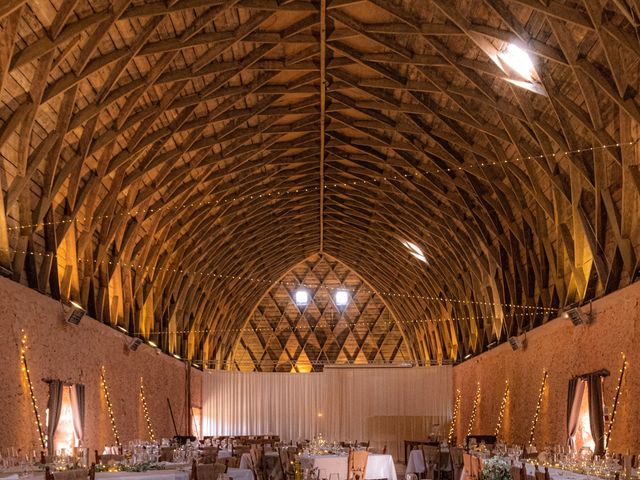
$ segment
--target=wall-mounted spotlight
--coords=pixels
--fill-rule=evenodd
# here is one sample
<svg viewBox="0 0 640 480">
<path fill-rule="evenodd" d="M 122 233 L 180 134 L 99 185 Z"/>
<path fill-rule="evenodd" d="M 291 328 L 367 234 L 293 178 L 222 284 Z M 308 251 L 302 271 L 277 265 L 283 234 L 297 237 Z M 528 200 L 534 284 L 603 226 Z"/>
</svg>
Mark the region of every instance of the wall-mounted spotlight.
<svg viewBox="0 0 640 480">
<path fill-rule="evenodd" d="M 521 340 L 514 336 L 509 338 L 509 343 L 513 351 L 516 351 L 522 348 L 523 348 L 523 344 Z"/>
<path fill-rule="evenodd" d="M 591 302 L 590 307 L 588 313 L 581 310 L 580 306 L 567 309 L 563 312 L 562 317 L 570 320 L 574 326 L 578 326 L 583 324 L 587 324 L 591 323 L 592 319 L 592 313 Z"/>
<path fill-rule="evenodd" d="M 140 338 L 133 338 L 129 343 L 128 341 L 127 347 L 129 350 L 135 352 L 143 342 Z"/>
<path fill-rule="evenodd" d="M 67 303 L 63 303 L 63 310 L 65 322 L 74 325 L 78 325 L 86 313 L 85 309 L 77 303 L 73 301 L 68 301 Z"/>
</svg>

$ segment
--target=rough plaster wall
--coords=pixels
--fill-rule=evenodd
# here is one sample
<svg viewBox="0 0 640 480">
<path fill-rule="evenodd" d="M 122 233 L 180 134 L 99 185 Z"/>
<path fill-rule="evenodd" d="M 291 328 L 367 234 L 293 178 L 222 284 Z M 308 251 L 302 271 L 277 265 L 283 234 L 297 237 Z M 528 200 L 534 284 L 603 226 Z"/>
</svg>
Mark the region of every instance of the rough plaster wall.
<svg viewBox="0 0 640 480">
<path fill-rule="evenodd" d="M 619 370 L 622 364 L 621 351 L 625 352 L 628 359 L 628 374 L 624 383 L 611 440 L 611 450 L 617 452 L 640 452 L 640 430 L 637 419 L 640 414 L 640 352 L 638 348 L 640 313 L 640 282 L 593 302 L 593 324 L 585 326 L 574 327 L 568 319 L 556 319 L 527 334 L 527 350 L 513 352 L 507 343 L 454 367 L 454 387 L 462 391 L 461 417 L 457 424 L 457 439 L 466 436 L 476 389 L 476 382 L 480 381 L 481 391 L 480 407 L 473 430 L 474 434 L 493 434 L 506 379 L 510 381 L 511 390 L 510 401 L 506 411 L 502 438 L 509 443 L 528 444 L 530 429 L 544 368 L 550 372 L 535 437 L 537 446 L 566 444 L 566 402 L 568 383 L 571 377 L 605 368 L 611 372 L 604 385 L 605 406 L 611 407 Z"/>
<path fill-rule="evenodd" d="M 123 442 L 133 439 L 148 439 L 148 433 L 139 397 L 140 376 L 144 377 L 146 397 L 153 426 L 159 438 L 173 436 L 174 432 L 166 398 L 170 398 L 178 427 L 184 424 L 185 365 L 177 360 L 164 354 L 157 355 L 155 349 L 142 344 L 135 353 L 125 350 L 125 335 L 86 316 L 78 327 L 64 324 L 60 303 L 37 292 L 6 279 L 0 277 L 0 446 L 14 446 L 24 448 L 39 448 L 38 436 L 27 387 L 20 369 L 19 349 L 20 331 L 24 329 L 28 337 L 27 358 L 37 401 L 43 421 L 48 397 L 48 386 L 42 379 L 58 379 L 72 383 L 84 383 L 86 391 L 85 445 L 93 449 L 114 444 L 105 401 L 99 381 L 100 366 L 104 365 L 119 434 Z M 201 372 L 192 368 L 192 405 L 201 406 Z"/>
</svg>

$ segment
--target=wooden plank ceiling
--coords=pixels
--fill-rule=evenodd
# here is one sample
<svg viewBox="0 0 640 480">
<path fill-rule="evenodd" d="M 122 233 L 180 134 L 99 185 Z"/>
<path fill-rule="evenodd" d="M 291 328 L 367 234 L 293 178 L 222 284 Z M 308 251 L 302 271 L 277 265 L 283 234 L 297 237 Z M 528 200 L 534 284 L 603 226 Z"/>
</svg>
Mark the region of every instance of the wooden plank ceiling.
<svg viewBox="0 0 640 480">
<path fill-rule="evenodd" d="M 631 283 L 638 273 L 640 160 L 639 0 L 6 0 L 0 3 L 0 154 L 2 158 L 0 216 L 0 265 L 15 279 L 57 298 L 78 300 L 97 319 L 158 343 L 165 351 L 213 366 L 229 365 L 241 329 L 250 325 L 258 303 L 288 271 L 319 252 L 355 271 L 382 298 L 405 338 L 410 357 L 415 361 L 459 360 L 555 316 L 548 310 L 593 298 Z M 528 75 L 519 73 L 504 56 L 511 43 L 528 53 L 534 65 Z M 401 241 L 411 241 L 423 250 L 426 263 L 413 257 Z"/>
</svg>

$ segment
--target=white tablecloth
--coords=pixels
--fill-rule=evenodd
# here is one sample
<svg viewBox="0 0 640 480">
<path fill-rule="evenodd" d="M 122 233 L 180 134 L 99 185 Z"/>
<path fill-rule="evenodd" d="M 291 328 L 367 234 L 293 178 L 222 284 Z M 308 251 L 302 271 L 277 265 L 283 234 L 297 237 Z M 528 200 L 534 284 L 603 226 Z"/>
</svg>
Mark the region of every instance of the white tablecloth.
<svg viewBox="0 0 640 480">
<path fill-rule="evenodd" d="M 190 475 L 190 469 L 182 470 L 151 470 L 143 472 L 100 472 L 96 473 L 96 480 L 188 480 Z M 253 472 L 251 470 L 236 468 L 229 468 L 227 473 L 233 480 L 254 480 Z M 37 473 L 26 477 L 23 480 L 42 480 L 44 477 L 44 473 Z"/>
<path fill-rule="evenodd" d="M 333 473 L 339 474 L 339 480 L 346 480 L 348 468 L 347 455 L 301 455 L 301 465 L 303 469 L 308 468 L 318 468 L 320 472 L 320 478 L 328 478 Z M 369 454 L 365 475 L 365 480 L 373 480 L 380 479 L 397 480 L 393 457 L 390 455 Z"/>
<path fill-rule="evenodd" d="M 415 449 L 410 452 L 406 467 L 406 474 L 412 473 L 421 474 L 425 471 L 425 466 L 423 453 L 421 449 Z M 448 470 L 450 467 L 449 448 L 441 448 L 440 453 L 440 470 Z"/>
</svg>

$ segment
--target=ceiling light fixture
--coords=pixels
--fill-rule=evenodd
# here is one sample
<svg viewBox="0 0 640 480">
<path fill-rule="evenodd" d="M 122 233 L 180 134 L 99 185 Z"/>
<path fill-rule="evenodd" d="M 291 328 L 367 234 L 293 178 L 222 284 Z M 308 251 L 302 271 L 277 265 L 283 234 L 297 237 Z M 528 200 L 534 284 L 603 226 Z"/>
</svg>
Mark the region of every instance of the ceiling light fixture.
<svg viewBox="0 0 640 480">
<path fill-rule="evenodd" d="M 298 305 L 306 305 L 308 304 L 309 296 L 307 291 L 303 289 L 297 289 L 295 293 L 295 303 Z"/>
<path fill-rule="evenodd" d="M 349 295 L 347 291 L 345 290 L 337 290 L 335 294 L 335 301 L 336 305 L 341 306 L 345 306 L 348 304 L 349 300 Z"/>
<path fill-rule="evenodd" d="M 531 59 L 525 51 L 511 42 L 500 54 L 500 59 L 522 78 L 529 81 L 533 81 L 536 73 L 535 68 Z"/>
<path fill-rule="evenodd" d="M 504 79 L 512 84 L 535 93 L 546 96 L 546 92 L 540 81 L 534 64 L 531 58 L 525 50 L 513 43 L 509 43 L 500 51 L 492 59 L 506 75 Z"/>
<path fill-rule="evenodd" d="M 414 243 L 406 240 L 401 243 L 408 249 L 410 254 L 419 260 L 425 263 L 429 263 L 428 262 L 421 248 Z"/>
</svg>

